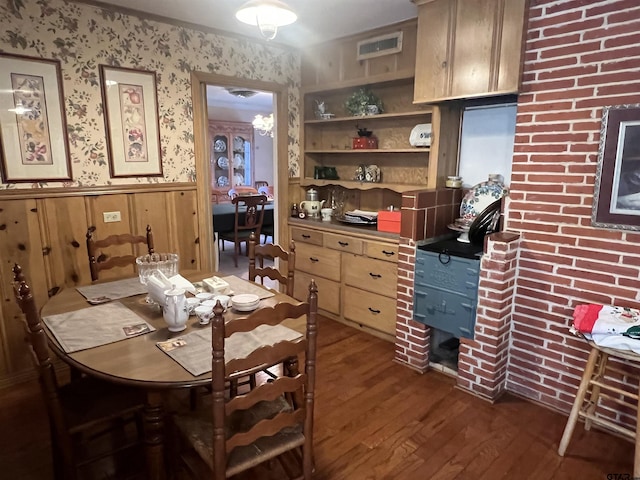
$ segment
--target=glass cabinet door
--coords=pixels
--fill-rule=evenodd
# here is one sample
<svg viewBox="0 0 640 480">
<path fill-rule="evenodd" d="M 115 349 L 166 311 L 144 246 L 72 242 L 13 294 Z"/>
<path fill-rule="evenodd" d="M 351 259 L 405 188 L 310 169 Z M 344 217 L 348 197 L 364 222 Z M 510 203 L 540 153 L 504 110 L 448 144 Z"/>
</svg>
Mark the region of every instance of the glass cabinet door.
<svg viewBox="0 0 640 480">
<path fill-rule="evenodd" d="M 233 186 L 241 185 L 251 186 L 251 165 L 250 142 L 240 135 L 233 136 L 233 160 L 232 164 Z"/>
</svg>

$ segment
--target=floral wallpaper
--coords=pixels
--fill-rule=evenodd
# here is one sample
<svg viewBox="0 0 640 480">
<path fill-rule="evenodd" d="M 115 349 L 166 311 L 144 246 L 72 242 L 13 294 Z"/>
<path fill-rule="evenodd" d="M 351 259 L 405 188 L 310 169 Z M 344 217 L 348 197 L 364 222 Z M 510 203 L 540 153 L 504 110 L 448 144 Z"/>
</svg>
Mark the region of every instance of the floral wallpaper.
<svg viewBox="0 0 640 480">
<path fill-rule="evenodd" d="M 0 184 L 0 188 L 75 187 L 164 182 L 187 182 L 195 180 L 194 140 L 190 72 L 199 71 L 279 83 L 288 85 L 288 163 L 290 176 L 299 176 L 299 106 L 300 56 L 294 51 L 245 39 L 228 37 L 144 19 L 92 6 L 59 0 L 1 0 L 0 5 L 0 52 L 61 60 L 67 126 L 73 181 L 30 184 Z M 156 71 L 163 172 L 163 177 L 110 178 L 99 71 L 99 64 Z"/>
</svg>

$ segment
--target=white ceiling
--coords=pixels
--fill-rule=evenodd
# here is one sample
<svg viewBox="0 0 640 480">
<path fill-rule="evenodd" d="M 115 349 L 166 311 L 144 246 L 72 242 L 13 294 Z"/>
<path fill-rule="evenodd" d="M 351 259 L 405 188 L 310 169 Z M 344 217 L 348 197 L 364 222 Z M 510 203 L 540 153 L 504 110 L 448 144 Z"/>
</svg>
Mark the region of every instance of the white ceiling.
<svg viewBox="0 0 640 480">
<path fill-rule="evenodd" d="M 300 48 L 316 43 L 369 30 L 417 17 L 417 7 L 409 0 L 282 0 L 298 14 L 298 22 L 280 29 L 274 42 Z M 208 27 L 243 35 L 261 38 L 257 28 L 240 23 L 235 17 L 235 12 L 247 0 L 100 0 L 96 3 L 109 4 Z"/>
</svg>

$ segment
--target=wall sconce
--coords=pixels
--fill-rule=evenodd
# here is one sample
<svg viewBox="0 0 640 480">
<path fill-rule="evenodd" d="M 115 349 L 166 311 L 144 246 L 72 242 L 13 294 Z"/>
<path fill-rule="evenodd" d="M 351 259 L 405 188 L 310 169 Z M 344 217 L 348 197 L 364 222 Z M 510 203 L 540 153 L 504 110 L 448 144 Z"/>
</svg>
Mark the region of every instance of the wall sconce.
<svg viewBox="0 0 640 480">
<path fill-rule="evenodd" d="M 258 27 L 263 37 L 267 40 L 271 40 L 275 38 L 279 27 L 289 25 L 297 20 L 297 15 L 285 4 L 278 0 L 250 0 L 241 7 L 236 13 L 236 18 L 240 21 L 247 24 Z"/>
<path fill-rule="evenodd" d="M 267 116 L 263 116 L 259 114 L 254 117 L 252 124 L 255 130 L 262 136 L 269 136 L 273 138 L 273 134 L 274 120 L 273 113 Z"/>
</svg>

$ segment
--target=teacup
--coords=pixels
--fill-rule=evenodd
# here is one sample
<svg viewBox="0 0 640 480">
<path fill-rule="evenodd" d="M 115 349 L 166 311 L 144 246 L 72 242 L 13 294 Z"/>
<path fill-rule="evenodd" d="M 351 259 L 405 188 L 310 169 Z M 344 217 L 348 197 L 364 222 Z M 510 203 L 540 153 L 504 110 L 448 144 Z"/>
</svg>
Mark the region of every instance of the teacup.
<svg viewBox="0 0 640 480">
<path fill-rule="evenodd" d="M 230 300 L 230 296 L 226 295 L 215 295 L 212 300 L 213 302 L 220 301 L 221 304 L 224 309 L 227 309 Z M 215 307 L 215 302 L 214 305 Z"/>
<path fill-rule="evenodd" d="M 199 298 L 194 297 L 190 297 L 186 299 L 189 315 L 193 315 L 195 312 L 195 308 L 200 305 L 201 301 Z"/>
<path fill-rule="evenodd" d="M 212 309 L 216 304 L 216 300 L 214 298 L 210 298 L 201 302 L 201 305 L 204 306 L 208 307 Z"/>
<path fill-rule="evenodd" d="M 211 306 L 200 305 L 194 310 L 199 319 L 199 323 L 202 325 L 208 325 L 213 314 Z"/>
<path fill-rule="evenodd" d="M 213 298 L 214 294 L 210 292 L 200 292 L 202 293 L 197 293 L 195 297 L 199 299 L 202 302 L 210 299 Z"/>
<path fill-rule="evenodd" d="M 322 208 L 321 211 L 322 221 L 330 221 L 333 211 L 333 209 L 329 208 Z"/>
</svg>

